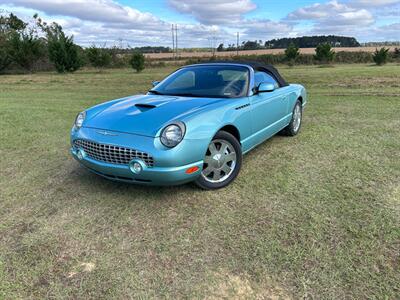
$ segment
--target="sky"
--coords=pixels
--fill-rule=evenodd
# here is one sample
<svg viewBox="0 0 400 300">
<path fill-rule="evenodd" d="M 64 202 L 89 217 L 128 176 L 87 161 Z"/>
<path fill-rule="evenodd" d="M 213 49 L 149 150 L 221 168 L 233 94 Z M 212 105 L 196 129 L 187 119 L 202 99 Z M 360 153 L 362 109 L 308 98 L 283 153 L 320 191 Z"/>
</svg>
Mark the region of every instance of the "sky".
<svg viewBox="0 0 400 300">
<path fill-rule="evenodd" d="M 69 35 L 73 35 L 75 42 L 83 46 L 97 45 L 110 47 L 115 46 L 172 46 L 171 25 L 176 23 L 178 27 L 179 47 L 208 47 L 222 43 L 226 45 L 236 43 L 236 35 L 239 31 L 241 41 L 248 40 L 269 40 L 275 38 L 309 35 L 327 35 L 331 34 L 356 37 L 360 42 L 379 41 L 400 41 L 400 0 L 332 0 L 324 1 L 302 0 L 157 0 L 0 0 L 0 12 L 5 13 L 12 12 L 21 18 L 28 21 L 36 12 L 45 21 L 59 23 Z"/>
</svg>

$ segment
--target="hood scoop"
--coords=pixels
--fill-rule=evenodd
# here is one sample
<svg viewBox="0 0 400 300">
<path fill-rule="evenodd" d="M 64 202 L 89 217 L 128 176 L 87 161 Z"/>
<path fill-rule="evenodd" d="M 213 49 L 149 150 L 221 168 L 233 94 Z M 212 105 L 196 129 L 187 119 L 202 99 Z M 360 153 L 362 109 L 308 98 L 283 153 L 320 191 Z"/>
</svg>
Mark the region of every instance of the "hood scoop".
<svg viewBox="0 0 400 300">
<path fill-rule="evenodd" d="M 156 107 L 155 105 L 142 103 L 143 104 L 137 103 L 139 104 L 135 104 L 135 107 L 139 109 L 142 113 L 143 112 L 147 111 Z"/>
</svg>

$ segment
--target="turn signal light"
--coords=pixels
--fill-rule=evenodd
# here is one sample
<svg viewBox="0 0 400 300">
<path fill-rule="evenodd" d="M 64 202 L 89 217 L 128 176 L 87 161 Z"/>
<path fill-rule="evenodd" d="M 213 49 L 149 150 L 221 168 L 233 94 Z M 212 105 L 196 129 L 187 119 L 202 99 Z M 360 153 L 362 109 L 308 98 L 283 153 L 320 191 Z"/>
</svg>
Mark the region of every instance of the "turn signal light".
<svg viewBox="0 0 400 300">
<path fill-rule="evenodd" d="M 192 167 L 186 170 L 186 174 L 191 174 L 197 172 L 199 169 L 199 167 L 195 166 L 197 167 Z"/>
</svg>

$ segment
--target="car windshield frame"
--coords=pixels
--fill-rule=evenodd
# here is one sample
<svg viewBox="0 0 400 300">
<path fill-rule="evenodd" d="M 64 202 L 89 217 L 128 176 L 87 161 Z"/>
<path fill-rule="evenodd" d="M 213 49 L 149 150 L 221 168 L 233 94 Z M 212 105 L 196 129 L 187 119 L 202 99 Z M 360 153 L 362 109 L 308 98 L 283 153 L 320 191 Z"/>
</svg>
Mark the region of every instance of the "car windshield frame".
<svg viewBox="0 0 400 300">
<path fill-rule="evenodd" d="M 149 93 L 160 95 L 172 96 L 187 97 L 212 98 L 237 99 L 238 98 L 247 97 L 249 92 L 251 77 L 251 73 L 249 67 L 242 65 L 228 64 L 226 65 L 193 65 L 184 67 L 179 69 L 172 73 L 154 87 L 153 89 L 149 90 Z M 206 89 L 205 88 L 193 90 L 193 88 L 184 91 L 182 90 L 179 92 L 169 92 L 162 88 L 172 84 L 177 78 L 194 69 L 201 69 L 213 71 L 217 73 L 224 70 L 229 71 L 235 71 L 242 72 L 245 77 L 244 81 L 244 85 L 240 91 L 237 95 L 228 95 L 224 90 L 230 85 L 228 84 L 219 86 L 214 88 L 220 90 L 220 92 L 224 92 L 224 94 L 209 94 L 195 93 L 204 90 L 210 90 L 210 88 Z M 229 83 L 234 82 L 234 80 L 230 80 Z M 217 76 L 223 76 L 218 74 Z"/>
</svg>

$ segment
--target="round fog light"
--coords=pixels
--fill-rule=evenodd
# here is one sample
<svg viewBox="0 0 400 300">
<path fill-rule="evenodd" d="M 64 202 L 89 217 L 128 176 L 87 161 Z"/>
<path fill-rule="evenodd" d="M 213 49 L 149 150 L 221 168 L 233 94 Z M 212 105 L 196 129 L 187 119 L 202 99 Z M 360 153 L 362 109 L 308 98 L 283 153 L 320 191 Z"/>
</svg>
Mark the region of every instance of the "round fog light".
<svg viewBox="0 0 400 300">
<path fill-rule="evenodd" d="M 131 171 L 136 174 L 139 174 L 142 170 L 143 169 L 140 163 L 138 162 L 133 162 L 130 166 Z"/>
<path fill-rule="evenodd" d="M 82 151 L 80 150 L 78 150 L 76 156 L 77 154 L 78 159 L 81 160 L 84 158 L 84 155 Z"/>
</svg>

